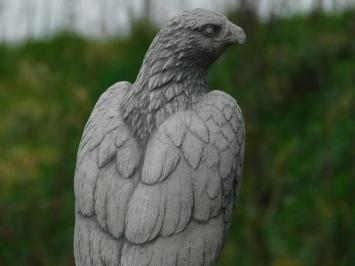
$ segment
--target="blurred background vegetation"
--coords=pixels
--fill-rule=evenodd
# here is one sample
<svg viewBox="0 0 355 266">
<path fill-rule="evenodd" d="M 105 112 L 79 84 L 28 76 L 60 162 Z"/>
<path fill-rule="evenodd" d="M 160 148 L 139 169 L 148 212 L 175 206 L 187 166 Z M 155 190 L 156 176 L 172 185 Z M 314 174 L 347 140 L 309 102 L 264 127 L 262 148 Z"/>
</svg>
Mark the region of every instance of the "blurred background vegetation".
<svg viewBox="0 0 355 266">
<path fill-rule="evenodd" d="M 267 19 L 261 19 L 256 11 L 257 1 L 242 0 L 232 9 L 228 8 L 228 16 L 246 30 L 249 39 L 244 46 L 230 49 L 210 70 L 210 87 L 224 90 L 236 98 L 244 113 L 247 129 L 245 178 L 230 234 L 219 261 L 219 266 L 248 265 L 297 266 L 301 265 L 350 266 L 355 264 L 355 53 L 355 8 L 323 11 L 320 0 L 311 12 L 304 14 L 280 15 L 272 13 Z M 128 34 L 97 40 L 90 39 L 74 32 L 57 33 L 49 38 L 29 39 L 20 43 L 2 43 L 0 47 L 0 265 L 73 265 L 72 245 L 74 217 L 73 177 L 77 149 L 85 122 L 100 94 L 114 82 L 122 80 L 134 81 L 145 53 L 158 27 L 146 15 L 133 20 Z"/>
</svg>

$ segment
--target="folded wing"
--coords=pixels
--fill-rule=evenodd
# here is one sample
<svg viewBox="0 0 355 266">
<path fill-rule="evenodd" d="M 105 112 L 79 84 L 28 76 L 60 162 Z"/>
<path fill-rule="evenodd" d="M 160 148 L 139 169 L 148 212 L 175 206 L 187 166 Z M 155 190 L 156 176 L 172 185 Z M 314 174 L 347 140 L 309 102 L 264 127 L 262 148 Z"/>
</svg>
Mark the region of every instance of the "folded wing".
<svg viewBox="0 0 355 266">
<path fill-rule="evenodd" d="M 76 217 L 74 245 L 76 265 L 119 265 L 121 248 L 125 236 L 123 236 L 127 206 L 139 177 L 138 169 L 143 152 L 124 122 L 119 109 L 121 101 L 131 86 L 128 82 L 119 82 L 108 89 L 97 102 L 84 130 L 77 157 L 77 165 L 74 180 L 74 184 L 76 203 Z"/>
<path fill-rule="evenodd" d="M 207 94 L 192 110 L 176 113 L 161 125 L 159 129 L 152 135 L 146 150 L 140 178 L 129 201 L 127 211 L 125 223 L 125 236 L 127 240 L 123 245 L 121 264 L 127 265 L 213 265 L 222 245 L 225 233 L 229 226 L 235 198 L 238 194 L 241 180 L 244 149 L 244 124 L 241 112 L 235 100 L 224 92 L 214 91 Z"/>
</svg>

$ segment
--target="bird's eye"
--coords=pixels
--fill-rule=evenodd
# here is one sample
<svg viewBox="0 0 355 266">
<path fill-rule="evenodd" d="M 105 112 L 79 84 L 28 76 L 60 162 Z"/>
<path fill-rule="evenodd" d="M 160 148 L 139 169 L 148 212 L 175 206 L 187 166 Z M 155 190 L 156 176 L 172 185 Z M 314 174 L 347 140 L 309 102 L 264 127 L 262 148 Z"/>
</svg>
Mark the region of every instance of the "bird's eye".
<svg viewBox="0 0 355 266">
<path fill-rule="evenodd" d="M 204 26 L 200 29 L 201 33 L 207 37 L 212 37 L 218 35 L 221 29 L 220 26 L 212 24 L 208 24 Z"/>
</svg>

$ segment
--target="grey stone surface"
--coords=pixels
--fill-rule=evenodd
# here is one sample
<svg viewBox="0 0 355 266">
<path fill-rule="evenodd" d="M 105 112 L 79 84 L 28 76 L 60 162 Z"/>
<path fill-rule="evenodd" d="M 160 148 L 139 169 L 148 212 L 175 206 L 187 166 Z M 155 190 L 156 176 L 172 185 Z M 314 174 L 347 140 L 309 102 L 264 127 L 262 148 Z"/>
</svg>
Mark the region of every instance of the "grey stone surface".
<svg viewBox="0 0 355 266">
<path fill-rule="evenodd" d="M 209 10 L 193 9 L 173 18 L 161 30 L 151 44 L 135 83 L 119 82 L 110 87 L 99 99 L 85 127 L 78 153 L 74 184 L 76 217 L 75 224 L 74 249 L 76 265 L 169 266 L 179 266 L 214 265 L 219 254 L 230 223 L 234 204 L 239 192 L 242 174 L 244 151 L 244 124 L 241 111 L 233 98 L 222 91 L 208 91 L 207 70 L 229 45 L 243 42 L 245 38 L 243 30 L 229 21 L 225 16 Z"/>
</svg>

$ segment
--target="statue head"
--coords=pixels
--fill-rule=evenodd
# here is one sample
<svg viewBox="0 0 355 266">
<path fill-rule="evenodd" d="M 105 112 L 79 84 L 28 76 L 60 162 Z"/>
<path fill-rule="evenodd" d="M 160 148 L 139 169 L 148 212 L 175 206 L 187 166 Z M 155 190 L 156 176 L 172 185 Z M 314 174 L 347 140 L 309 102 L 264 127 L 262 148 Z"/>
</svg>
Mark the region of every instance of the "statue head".
<svg viewBox="0 0 355 266">
<path fill-rule="evenodd" d="M 161 29 L 152 45 L 157 44 L 178 54 L 179 59 L 184 58 L 184 57 L 201 65 L 207 67 L 213 63 L 216 59 L 220 57 L 227 47 L 237 43 L 241 44 L 245 41 L 246 36 L 242 28 L 234 24 L 223 15 L 213 11 L 198 8 L 185 11 L 179 15 L 174 17 Z"/>
</svg>

